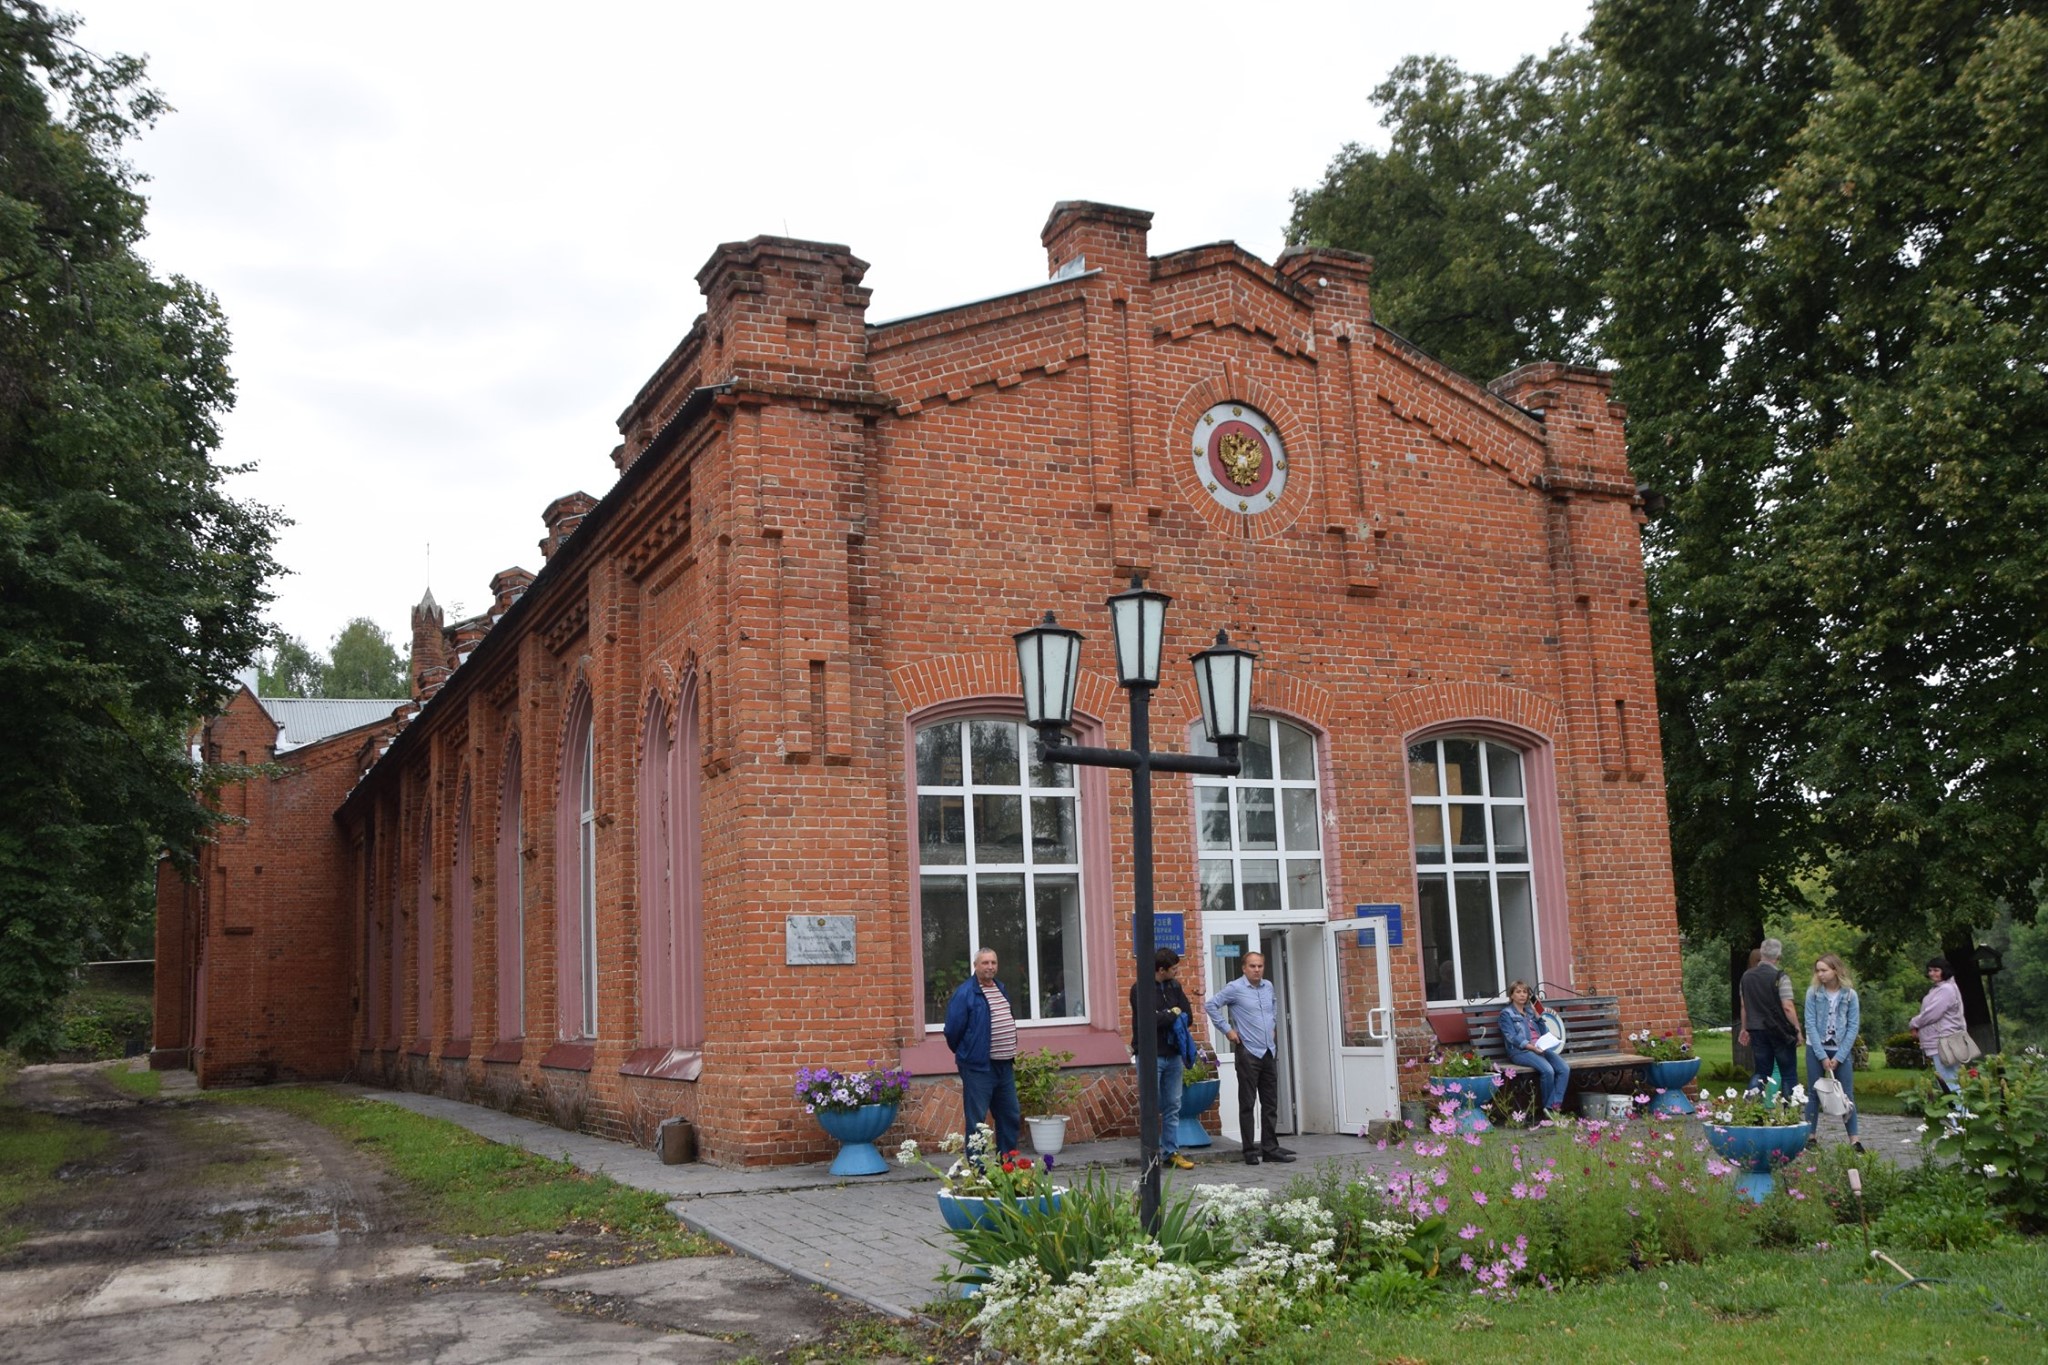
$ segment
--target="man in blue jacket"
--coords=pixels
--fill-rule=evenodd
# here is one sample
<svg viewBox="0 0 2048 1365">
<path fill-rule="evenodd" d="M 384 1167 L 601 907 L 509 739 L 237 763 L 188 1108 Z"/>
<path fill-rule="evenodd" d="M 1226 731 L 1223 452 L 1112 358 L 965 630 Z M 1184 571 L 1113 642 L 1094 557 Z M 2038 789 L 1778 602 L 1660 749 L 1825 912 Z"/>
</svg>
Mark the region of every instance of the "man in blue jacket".
<svg viewBox="0 0 2048 1365">
<path fill-rule="evenodd" d="M 994 949 L 984 948 L 976 953 L 973 976 L 955 991 L 947 1007 L 943 1034 L 954 1055 L 962 1083 L 966 1130 L 970 1135 L 985 1116 L 991 1117 L 998 1154 L 1017 1150 L 1021 1113 L 1013 1069 L 1017 1053 L 1017 1029 L 1004 987 L 996 979 L 998 959 Z"/>
</svg>

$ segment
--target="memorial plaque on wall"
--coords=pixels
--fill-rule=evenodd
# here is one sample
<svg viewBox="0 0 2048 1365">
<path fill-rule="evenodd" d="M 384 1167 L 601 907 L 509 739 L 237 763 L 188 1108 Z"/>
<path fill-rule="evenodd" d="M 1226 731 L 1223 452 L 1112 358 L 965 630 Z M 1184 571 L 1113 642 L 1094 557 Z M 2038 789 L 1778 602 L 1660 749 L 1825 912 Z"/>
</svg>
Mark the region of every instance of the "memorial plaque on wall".
<svg viewBox="0 0 2048 1365">
<path fill-rule="evenodd" d="M 786 965 L 839 965 L 855 963 L 855 917 L 851 915 L 824 915 L 788 915 L 786 923 Z"/>
</svg>

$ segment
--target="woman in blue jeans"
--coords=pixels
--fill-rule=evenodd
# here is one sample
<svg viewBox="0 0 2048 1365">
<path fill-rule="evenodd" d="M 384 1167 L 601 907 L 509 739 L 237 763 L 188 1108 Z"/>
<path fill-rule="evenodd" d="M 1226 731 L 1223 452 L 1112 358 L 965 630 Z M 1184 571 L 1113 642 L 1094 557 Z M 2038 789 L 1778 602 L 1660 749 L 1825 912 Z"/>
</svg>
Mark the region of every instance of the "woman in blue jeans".
<svg viewBox="0 0 2048 1365">
<path fill-rule="evenodd" d="M 1842 960 L 1834 953 L 1823 953 L 1815 962 L 1812 982 L 1805 995 L 1804 1010 L 1807 1045 L 1807 1095 L 1804 1117 L 1818 1142 L 1820 1102 L 1813 1083 L 1827 1076 L 1838 1081 L 1851 1105 L 1845 1117 L 1846 1134 L 1859 1152 L 1857 1111 L 1854 1106 L 1853 1054 L 1860 1027 L 1860 1003 Z"/>
<path fill-rule="evenodd" d="M 1533 991 L 1526 981 L 1518 979 L 1510 985 L 1508 993 L 1509 1004 L 1499 1012 L 1498 1022 L 1509 1060 L 1514 1064 L 1535 1071 L 1539 1078 L 1539 1107 L 1533 1119 L 1538 1122 L 1562 1106 L 1569 1080 L 1569 1067 L 1555 1051 L 1538 1051 L 1534 1040 L 1546 1033 L 1534 1005 Z"/>
</svg>

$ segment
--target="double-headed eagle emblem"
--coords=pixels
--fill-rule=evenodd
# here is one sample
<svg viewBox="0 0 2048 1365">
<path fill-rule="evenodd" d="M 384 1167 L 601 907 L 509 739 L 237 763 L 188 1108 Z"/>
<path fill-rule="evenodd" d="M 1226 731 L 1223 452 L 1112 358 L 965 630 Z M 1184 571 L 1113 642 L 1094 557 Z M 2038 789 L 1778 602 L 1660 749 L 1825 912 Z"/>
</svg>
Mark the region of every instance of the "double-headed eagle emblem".
<svg viewBox="0 0 2048 1365">
<path fill-rule="evenodd" d="M 1219 443 L 1218 454 L 1232 481 L 1240 487 L 1247 487 L 1257 482 L 1266 455 L 1262 444 L 1252 436 L 1235 432 L 1224 434 Z"/>
</svg>

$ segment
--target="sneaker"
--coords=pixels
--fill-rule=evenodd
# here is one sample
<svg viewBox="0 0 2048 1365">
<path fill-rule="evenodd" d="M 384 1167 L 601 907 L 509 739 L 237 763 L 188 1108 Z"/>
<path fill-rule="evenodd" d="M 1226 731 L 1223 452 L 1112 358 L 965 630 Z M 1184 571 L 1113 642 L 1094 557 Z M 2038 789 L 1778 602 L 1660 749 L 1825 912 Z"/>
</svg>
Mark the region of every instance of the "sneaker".
<svg viewBox="0 0 2048 1365">
<path fill-rule="evenodd" d="M 1184 1155 L 1177 1152 L 1170 1157 L 1170 1163 L 1175 1170 L 1191 1170 L 1195 1168 L 1195 1163 Z"/>
</svg>

